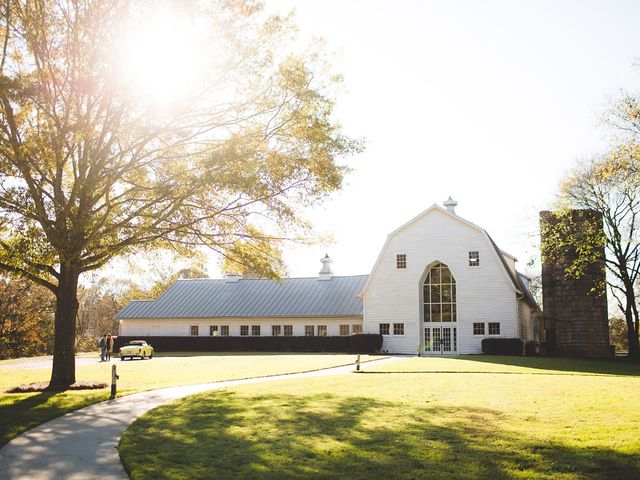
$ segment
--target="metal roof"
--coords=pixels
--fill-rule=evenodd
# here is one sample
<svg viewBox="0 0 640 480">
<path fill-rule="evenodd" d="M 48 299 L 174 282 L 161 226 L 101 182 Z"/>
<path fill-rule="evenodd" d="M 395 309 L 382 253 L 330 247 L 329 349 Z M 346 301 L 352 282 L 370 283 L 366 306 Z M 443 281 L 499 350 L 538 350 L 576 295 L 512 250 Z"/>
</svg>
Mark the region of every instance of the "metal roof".
<svg viewBox="0 0 640 480">
<path fill-rule="evenodd" d="M 362 290 L 368 275 L 335 277 L 328 280 L 320 280 L 316 277 L 304 278 L 285 278 L 282 282 L 260 279 L 240 279 L 235 282 L 222 279 L 179 279 L 155 301 L 132 301 L 115 315 L 117 319 L 133 318 L 204 318 L 227 317 L 325 317 L 363 316 L 363 302 L 357 296 Z"/>
</svg>

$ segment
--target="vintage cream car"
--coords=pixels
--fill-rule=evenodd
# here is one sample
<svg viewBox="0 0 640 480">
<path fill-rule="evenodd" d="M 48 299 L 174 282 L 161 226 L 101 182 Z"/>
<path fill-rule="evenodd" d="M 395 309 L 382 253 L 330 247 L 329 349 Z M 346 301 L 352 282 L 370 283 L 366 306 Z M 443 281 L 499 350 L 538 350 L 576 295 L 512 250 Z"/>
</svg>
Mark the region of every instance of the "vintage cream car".
<svg viewBox="0 0 640 480">
<path fill-rule="evenodd" d="M 139 357 L 144 360 L 147 357 L 151 359 L 153 357 L 154 351 L 153 347 L 143 340 L 134 340 L 127 342 L 124 346 L 120 348 L 120 357 L 122 361 L 127 357 L 131 358 L 135 357 Z"/>
</svg>

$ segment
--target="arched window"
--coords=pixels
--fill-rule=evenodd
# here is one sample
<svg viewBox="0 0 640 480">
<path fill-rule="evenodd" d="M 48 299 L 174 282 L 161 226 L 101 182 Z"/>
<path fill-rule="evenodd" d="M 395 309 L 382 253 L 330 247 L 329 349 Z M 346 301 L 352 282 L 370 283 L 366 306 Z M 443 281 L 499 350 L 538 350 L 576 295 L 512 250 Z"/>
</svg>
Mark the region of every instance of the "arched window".
<svg viewBox="0 0 640 480">
<path fill-rule="evenodd" d="M 456 283 L 448 267 L 444 264 L 438 262 L 430 267 L 423 286 L 424 318 L 424 322 L 457 322 L 456 309 Z"/>
</svg>

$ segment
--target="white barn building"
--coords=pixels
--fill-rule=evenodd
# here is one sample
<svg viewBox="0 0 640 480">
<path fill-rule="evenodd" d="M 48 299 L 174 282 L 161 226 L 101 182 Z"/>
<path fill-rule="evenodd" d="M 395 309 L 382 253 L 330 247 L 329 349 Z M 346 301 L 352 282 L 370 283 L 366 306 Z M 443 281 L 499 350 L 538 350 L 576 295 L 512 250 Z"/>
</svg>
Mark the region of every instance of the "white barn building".
<svg viewBox="0 0 640 480">
<path fill-rule="evenodd" d="M 517 272 L 515 266 L 516 258 L 499 249 L 485 230 L 454 214 L 456 202 L 450 199 L 445 202 L 446 209 L 435 204 L 390 234 L 363 289 L 365 333 L 380 333 L 384 336 L 383 349 L 394 353 L 433 353 L 466 354 L 481 353 L 481 340 L 488 337 L 519 338 L 526 341 L 536 339 L 539 334 L 536 324 L 538 307 L 529 290 L 527 277 Z"/>
<path fill-rule="evenodd" d="M 484 230 L 455 214 L 455 202 L 449 199 L 443 208 L 435 204 L 390 234 L 369 276 L 332 276 L 329 257 L 322 258 L 323 267 L 317 278 L 288 278 L 280 283 L 267 280 L 242 278 L 230 275 L 225 279 L 179 280 L 155 301 L 131 302 L 116 315 L 122 336 L 309 336 L 332 336 L 362 333 L 380 333 L 383 337 L 382 350 L 393 353 L 452 354 L 481 353 L 481 340 L 488 337 L 519 338 L 523 340 L 538 340 L 538 307 L 528 288 L 528 278 L 516 271 L 514 257 L 500 250 Z"/>
</svg>

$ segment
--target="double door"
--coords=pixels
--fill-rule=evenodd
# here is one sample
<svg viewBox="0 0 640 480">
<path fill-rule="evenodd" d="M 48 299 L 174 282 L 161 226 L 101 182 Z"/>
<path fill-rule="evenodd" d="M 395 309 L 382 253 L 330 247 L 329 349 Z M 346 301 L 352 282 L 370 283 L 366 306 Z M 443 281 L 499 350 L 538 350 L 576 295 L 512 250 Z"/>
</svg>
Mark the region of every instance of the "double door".
<svg viewBox="0 0 640 480">
<path fill-rule="evenodd" d="M 424 328 L 424 350 L 426 353 L 445 354 L 452 354 L 457 353 L 457 328 L 453 326 L 428 326 Z"/>
</svg>

